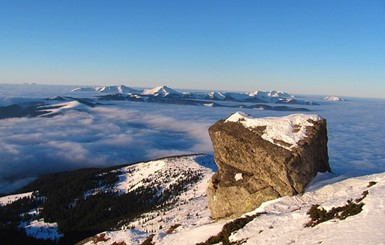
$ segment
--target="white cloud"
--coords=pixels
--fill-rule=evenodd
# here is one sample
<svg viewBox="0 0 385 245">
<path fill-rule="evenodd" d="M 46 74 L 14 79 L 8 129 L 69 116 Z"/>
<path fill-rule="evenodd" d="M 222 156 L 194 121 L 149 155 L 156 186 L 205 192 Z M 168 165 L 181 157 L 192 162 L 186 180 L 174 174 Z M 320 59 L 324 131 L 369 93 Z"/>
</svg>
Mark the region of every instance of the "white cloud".
<svg viewBox="0 0 385 245">
<path fill-rule="evenodd" d="M 190 153 L 212 152 L 212 147 L 207 128 L 220 119 L 226 118 L 240 108 L 210 108 L 194 106 L 168 105 L 162 105 L 150 103 L 116 102 L 116 105 L 100 105 L 83 111 L 71 110 L 67 111 L 63 114 L 52 117 L 18 118 L 0 120 L 0 181 L 3 186 L 2 190 L 9 190 L 40 174 L 92 166 L 99 167 L 145 160 L 171 155 Z M 345 101 L 340 103 L 317 106 L 312 109 L 328 120 L 329 152 L 331 168 L 335 173 L 339 174 L 348 172 L 352 175 L 358 175 L 385 171 L 385 128 L 382 124 L 385 120 L 385 101 L 378 103 L 373 103 L 369 101 Z M 290 112 L 244 110 L 248 113 L 258 117 L 286 115 Z M 24 181 L 18 182 L 18 178 Z"/>
<path fill-rule="evenodd" d="M 100 106 L 84 111 L 71 110 L 63 114 L 52 117 L 18 118 L 0 120 L 0 153 L 1 157 L 0 168 L 0 177 L 4 179 L 12 179 L 18 176 L 33 177 L 41 174 L 78 168 L 94 166 L 98 167 L 140 161 L 163 156 L 196 152 L 206 152 L 211 151 L 211 144 L 208 145 L 207 122 L 198 122 L 178 119 L 178 115 L 166 116 L 160 112 L 142 111 L 115 106 Z"/>
<path fill-rule="evenodd" d="M 23 187 L 24 186 L 36 179 L 35 177 L 28 177 L 24 178 L 20 178 L 12 180 L 5 180 L 1 178 L 0 179 L 0 193 L 8 193 Z"/>
</svg>

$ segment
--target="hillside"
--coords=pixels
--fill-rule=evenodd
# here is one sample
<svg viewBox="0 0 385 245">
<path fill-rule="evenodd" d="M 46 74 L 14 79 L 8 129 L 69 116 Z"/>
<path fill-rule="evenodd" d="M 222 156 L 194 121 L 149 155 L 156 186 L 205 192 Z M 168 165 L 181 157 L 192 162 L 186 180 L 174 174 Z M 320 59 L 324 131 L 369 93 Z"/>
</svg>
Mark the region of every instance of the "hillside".
<svg viewBox="0 0 385 245">
<path fill-rule="evenodd" d="M 147 233 L 154 244 L 215 244 L 219 242 L 226 244 L 343 244 L 381 244 L 385 238 L 385 233 L 382 228 L 385 216 L 383 209 L 384 202 L 383 198 L 385 181 L 385 174 L 379 174 L 343 180 L 330 174 L 322 174 L 310 185 L 306 193 L 302 196 L 286 197 L 267 202 L 255 210 L 238 219 L 212 222 L 201 225 L 187 225 L 182 221 L 175 230 L 166 232 L 160 230 Z M 121 242 L 125 244 L 140 244 L 144 241 L 146 236 L 142 231 L 133 229 L 114 231 L 106 231 L 94 237 L 94 241 L 102 237 L 105 241 L 95 242 L 99 244 L 111 244 Z M 330 219 L 313 226 L 311 217 L 308 213 L 319 205 L 317 214 L 328 213 L 337 210 L 337 214 L 331 215 Z M 90 241 L 86 244 L 96 244 Z"/>
<path fill-rule="evenodd" d="M 205 186 L 208 178 L 212 175 L 214 167 L 212 157 L 203 155 L 192 155 L 188 156 L 172 157 L 146 162 L 104 169 L 84 169 L 41 177 L 23 189 L 22 194 L 7 196 L 0 198 L 0 207 L 1 235 L 6 236 L 6 230 L 20 228 L 30 236 L 40 239 L 48 239 L 66 244 L 75 242 L 104 230 L 131 227 L 140 227 L 145 231 L 158 230 L 160 226 L 167 227 L 166 223 L 181 219 L 180 215 L 188 215 L 184 212 L 194 213 L 191 223 L 199 217 L 208 217 L 205 201 Z M 176 208 L 183 210 L 179 215 L 168 211 Z M 19 237 L 7 237 L 13 241 Z M 201 206 L 202 210 L 195 208 Z"/>
<path fill-rule="evenodd" d="M 354 178 L 346 178 L 329 174 L 319 174 L 302 196 L 285 197 L 265 203 L 260 207 L 240 219 L 212 221 L 207 205 L 207 198 L 205 192 L 208 180 L 213 173 L 214 166 L 212 156 L 197 155 L 174 157 L 105 169 L 86 169 L 47 176 L 39 179 L 24 189 L 24 194 L 0 197 L 1 235 L 4 239 L 16 239 L 20 242 L 27 241 L 33 237 L 63 244 L 73 243 L 82 240 L 81 244 L 110 244 L 122 242 L 126 244 L 139 244 L 151 240 L 156 244 L 211 244 L 221 241 L 241 242 L 245 244 L 313 244 L 317 243 L 336 244 L 343 242 L 349 244 L 364 243 L 377 244 L 385 239 L 385 234 L 382 229 L 384 217 L 385 173 Z M 331 218 L 323 223 L 310 223 L 311 219 L 308 213 L 311 209 L 322 216 Z M 29 237 L 7 236 L 11 227 L 19 227 L 27 233 Z M 336 214 L 327 214 L 331 210 L 337 210 Z M 45 240 L 37 240 L 40 244 Z"/>
</svg>

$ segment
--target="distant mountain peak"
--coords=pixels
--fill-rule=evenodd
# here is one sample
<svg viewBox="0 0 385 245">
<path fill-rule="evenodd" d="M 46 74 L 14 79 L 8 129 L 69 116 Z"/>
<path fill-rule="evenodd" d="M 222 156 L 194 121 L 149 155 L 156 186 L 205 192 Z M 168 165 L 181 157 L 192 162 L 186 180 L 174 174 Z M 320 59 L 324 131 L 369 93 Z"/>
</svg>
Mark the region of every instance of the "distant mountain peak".
<svg viewBox="0 0 385 245">
<path fill-rule="evenodd" d="M 211 100 L 212 99 L 224 100 L 226 96 L 225 97 L 224 93 L 215 91 L 213 91 L 209 93 L 208 96 Z"/>
<path fill-rule="evenodd" d="M 255 96 L 263 98 L 266 97 L 276 97 L 283 98 L 287 99 L 294 98 L 294 96 L 282 91 L 273 90 L 269 91 L 258 91 L 258 90 L 253 93 L 251 93 Z"/>
<path fill-rule="evenodd" d="M 113 93 L 128 93 L 135 94 L 139 93 L 139 91 L 132 88 L 128 87 L 124 85 L 113 85 L 111 86 L 100 86 L 86 87 L 76 88 L 71 91 L 74 92 L 94 92 Z"/>
<path fill-rule="evenodd" d="M 145 89 L 142 94 L 147 95 L 157 95 L 166 96 L 172 94 L 180 94 L 180 93 L 173 89 L 165 85 L 163 85 L 150 89 Z"/>
<path fill-rule="evenodd" d="M 323 100 L 330 101 L 343 101 L 345 100 L 337 96 L 327 96 L 323 98 Z"/>
</svg>

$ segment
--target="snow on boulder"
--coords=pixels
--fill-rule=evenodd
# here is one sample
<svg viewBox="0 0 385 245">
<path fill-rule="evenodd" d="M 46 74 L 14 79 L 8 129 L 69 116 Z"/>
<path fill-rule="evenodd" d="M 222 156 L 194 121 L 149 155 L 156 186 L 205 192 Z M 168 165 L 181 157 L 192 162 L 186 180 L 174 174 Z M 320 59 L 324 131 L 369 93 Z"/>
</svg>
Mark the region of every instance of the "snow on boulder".
<svg viewBox="0 0 385 245">
<path fill-rule="evenodd" d="M 254 118 L 242 112 L 236 112 L 228 118 L 225 122 L 239 122 L 245 127 L 251 130 L 258 127 L 266 127 L 261 136 L 264 139 L 272 143 L 292 151 L 293 147 L 294 148 L 298 147 L 299 142 L 304 139 L 307 135 L 306 127 L 314 125 L 314 122 L 322 120 L 321 116 L 315 115 L 299 114 L 295 114 L 283 117 L 274 117 L 258 118 Z"/>
<path fill-rule="evenodd" d="M 308 183 L 320 172 L 330 171 L 328 160 L 326 120 L 317 115 L 295 114 L 283 117 L 256 118 L 241 112 L 237 112 L 225 120 L 221 120 L 209 128 L 209 133 L 213 144 L 215 160 L 219 170 L 212 178 L 207 190 L 210 210 L 213 218 L 236 217 L 254 209 L 264 202 L 284 196 L 290 196 L 303 193 Z"/>
</svg>

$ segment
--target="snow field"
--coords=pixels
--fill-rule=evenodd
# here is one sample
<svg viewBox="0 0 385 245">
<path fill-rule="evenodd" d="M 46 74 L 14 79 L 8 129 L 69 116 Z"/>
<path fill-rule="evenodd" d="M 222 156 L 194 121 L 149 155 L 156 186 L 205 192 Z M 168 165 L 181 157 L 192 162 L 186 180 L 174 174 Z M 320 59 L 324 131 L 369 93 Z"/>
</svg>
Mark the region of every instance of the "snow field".
<svg viewBox="0 0 385 245">
<path fill-rule="evenodd" d="M 349 179 L 326 186 L 314 191 L 306 192 L 303 196 L 285 197 L 267 203 L 253 212 L 267 212 L 267 214 L 259 217 L 250 222 L 242 229 L 236 232 L 230 237 L 231 241 L 247 240 L 245 244 L 341 244 L 382 244 L 385 239 L 385 231 L 382 224 L 385 217 L 383 196 L 385 195 L 385 174 L 379 174 Z M 343 206 L 350 199 L 354 200 L 361 197 L 364 190 L 370 191 L 364 201 L 363 211 L 355 216 L 351 216 L 344 220 L 333 219 L 313 227 L 306 227 L 304 226 L 310 219 L 306 213 L 312 205 L 319 204 L 328 211 L 333 207 Z M 367 187 L 370 181 L 374 181 L 378 183 L 371 187 Z"/>
<path fill-rule="evenodd" d="M 26 197 L 31 197 L 33 192 L 29 192 L 25 193 L 13 195 L 10 195 L 2 197 L 0 197 L 0 206 L 4 206 L 8 204 L 10 204 L 15 201 Z"/>
<path fill-rule="evenodd" d="M 333 183 L 322 186 L 318 186 L 316 181 L 303 196 L 285 197 L 264 203 L 263 205 L 247 215 L 263 212 L 267 213 L 256 218 L 241 229 L 232 234 L 229 241 L 243 241 L 247 244 L 339 244 L 343 243 L 350 244 L 382 244 L 385 239 L 385 232 L 382 225 L 385 217 L 383 197 L 385 193 L 385 173 L 352 178 Z M 206 205 L 206 217 L 201 217 L 192 223 L 184 216 L 187 210 L 196 210 L 204 201 L 197 202 L 193 197 L 188 205 L 180 206 L 169 211 L 169 214 L 163 217 L 169 221 L 163 224 L 182 224 L 170 235 L 163 230 L 147 233 L 156 235 L 152 240 L 157 244 L 194 244 L 205 241 L 211 236 L 218 234 L 224 225 L 232 220 L 225 220 L 214 222 L 209 218 L 210 214 Z M 370 192 L 363 201 L 363 211 L 357 215 L 351 216 L 344 220 L 333 219 L 313 227 L 304 227 L 310 219 L 307 213 L 312 205 L 319 204 L 327 210 L 336 207 L 345 205 L 348 200 L 361 197 L 365 190 Z M 127 244 L 141 244 L 132 240 L 128 243 L 124 233 L 119 233 L 121 241 L 125 240 Z M 204 183 L 200 182 L 200 192 L 205 189 Z M 373 180 L 376 184 L 370 187 L 367 186 Z M 334 175 L 328 173 L 330 180 Z M 177 219 L 167 219 L 166 216 Z"/>
<path fill-rule="evenodd" d="M 51 240 L 56 241 L 54 240 L 58 240 L 64 235 L 59 233 L 58 232 L 58 224 L 56 223 L 50 223 L 44 222 L 42 218 L 41 220 L 34 220 L 30 222 L 26 223 L 22 223 L 19 227 L 24 229 L 27 235 L 30 236 L 34 237 L 38 239 Z"/>
</svg>

